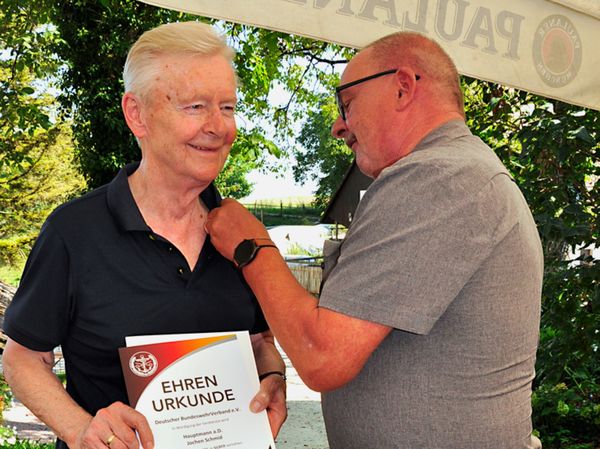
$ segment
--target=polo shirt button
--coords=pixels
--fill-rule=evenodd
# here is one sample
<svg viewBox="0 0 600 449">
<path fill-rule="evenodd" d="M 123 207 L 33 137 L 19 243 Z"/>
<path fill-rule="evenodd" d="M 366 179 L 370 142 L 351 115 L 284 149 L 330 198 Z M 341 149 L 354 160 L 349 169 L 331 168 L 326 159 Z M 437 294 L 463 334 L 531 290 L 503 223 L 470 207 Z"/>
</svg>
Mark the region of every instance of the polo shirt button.
<svg viewBox="0 0 600 449">
<path fill-rule="evenodd" d="M 171 246 L 169 246 L 168 249 L 169 252 L 172 252 L 174 248 Z"/>
<path fill-rule="evenodd" d="M 183 275 L 184 273 L 184 268 L 180 266 L 180 267 L 177 268 L 177 271 L 179 275 Z"/>
<path fill-rule="evenodd" d="M 154 235 L 152 234 L 148 234 L 149 239 L 154 241 L 155 239 Z"/>
</svg>

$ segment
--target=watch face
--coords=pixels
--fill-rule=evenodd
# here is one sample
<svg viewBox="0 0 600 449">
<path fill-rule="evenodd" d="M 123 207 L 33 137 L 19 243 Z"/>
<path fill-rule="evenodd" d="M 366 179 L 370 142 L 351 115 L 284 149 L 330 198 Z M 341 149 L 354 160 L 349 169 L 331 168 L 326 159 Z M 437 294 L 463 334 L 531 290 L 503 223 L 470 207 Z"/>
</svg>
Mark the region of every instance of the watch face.
<svg viewBox="0 0 600 449">
<path fill-rule="evenodd" d="M 253 258 L 255 254 L 256 248 L 256 243 L 252 240 L 247 239 L 242 241 L 236 248 L 234 252 L 234 260 L 240 268 L 249 263 Z"/>
</svg>

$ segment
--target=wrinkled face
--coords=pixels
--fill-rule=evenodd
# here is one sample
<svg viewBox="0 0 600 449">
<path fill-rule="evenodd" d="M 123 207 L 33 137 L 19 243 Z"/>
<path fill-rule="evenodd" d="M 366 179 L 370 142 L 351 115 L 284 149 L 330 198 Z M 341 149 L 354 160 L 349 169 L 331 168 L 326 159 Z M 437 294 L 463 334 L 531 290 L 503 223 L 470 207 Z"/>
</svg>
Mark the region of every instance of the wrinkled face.
<svg viewBox="0 0 600 449">
<path fill-rule="evenodd" d="M 176 55 L 160 57 L 160 70 L 155 78 L 142 111 L 146 134 L 140 138 L 144 162 L 155 167 L 166 179 L 192 186 L 208 184 L 216 178 L 224 164 L 236 135 L 236 125 L 234 115 L 236 100 L 236 82 L 234 72 L 229 62 L 222 55 L 206 56 L 189 56 Z"/>
<path fill-rule="evenodd" d="M 345 121 L 339 116 L 332 126 L 332 135 L 337 138 L 342 138 L 355 154 L 358 167 L 362 172 L 371 177 L 376 178 L 383 169 L 393 163 L 394 144 L 393 137 L 396 131 L 391 119 L 394 113 L 394 100 L 397 95 L 394 82 L 394 73 L 372 79 L 340 91 L 339 97 L 346 115 Z M 342 76 L 340 84 L 346 84 L 374 74 L 381 71 L 370 59 L 370 48 L 362 51 L 351 60 Z"/>
</svg>

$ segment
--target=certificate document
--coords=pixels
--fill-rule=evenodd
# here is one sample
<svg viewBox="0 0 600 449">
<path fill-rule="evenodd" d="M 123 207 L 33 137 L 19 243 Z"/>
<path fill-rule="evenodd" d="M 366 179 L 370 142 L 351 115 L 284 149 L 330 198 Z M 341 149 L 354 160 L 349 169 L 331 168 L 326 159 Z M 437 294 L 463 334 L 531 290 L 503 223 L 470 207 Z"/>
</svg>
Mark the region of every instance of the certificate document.
<svg viewBox="0 0 600 449">
<path fill-rule="evenodd" d="M 154 435 L 156 449 L 219 449 L 223 448 L 246 449 L 275 449 L 266 411 L 256 414 L 249 410 L 250 401 L 259 390 L 259 382 L 248 331 L 239 332 L 138 336 L 126 338 L 127 347 L 118 349 L 130 404 L 147 418 Z"/>
</svg>

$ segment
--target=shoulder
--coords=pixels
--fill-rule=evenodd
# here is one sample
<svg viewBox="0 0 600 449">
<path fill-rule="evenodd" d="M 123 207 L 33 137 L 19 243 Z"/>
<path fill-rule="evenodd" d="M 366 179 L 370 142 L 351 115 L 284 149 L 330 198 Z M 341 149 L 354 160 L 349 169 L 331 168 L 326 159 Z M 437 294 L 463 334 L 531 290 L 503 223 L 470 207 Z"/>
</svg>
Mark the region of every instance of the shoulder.
<svg viewBox="0 0 600 449">
<path fill-rule="evenodd" d="M 65 241 L 70 240 L 77 236 L 85 234 L 88 230 L 101 228 L 106 221 L 110 214 L 107 204 L 106 196 L 107 186 L 102 186 L 83 195 L 73 199 L 57 207 L 47 218 L 41 230 L 41 234 L 48 233 L 50 228 Z"/>
<path fill-rule="evenodd" d="M 429 177 L 433 175 L 461 177 L 486 182 L 497 174 L 508 172 L 493 150 L 480 139 L 472 134 L 468 134 L 449 139 L 441 139 L 432 143 L 428 146 L 417 149 L 382 172 L 391 176 L 400 173 L 418 170 L 423 177 Z"/>
<path fill-rule="evenodd" d="M 399 223 L 408 228 L 420 229 L 426 226 L 433 226 L 440 230 L 448 230 L 453 222 L 456 226 L 456 231 L 466 235 L 491 234 L 496 221 L 510 222 L 501 218 L 518 193 L 518 189 L 506 169 L 491 149 L 476 137 L 470 135 L 420 149 L 385 169 L 366 191 L 356 212 L 354 227 L 358 228 L 364 225 L 369 232 L 376 231 L 387 234 L 397 228 Z"/>
<path fill-rule="evenodd" d="M 94 219 L 89 213 L 96 213 L 103 208 L 106 208 L 106 201 L 107 185 L 103 186 L 86 193 L 79 197 L 70 200 L 57 207 L 48 217 L 48 222 L 58 224 L 68 222 L 74 219 L 87 218 Z"/>
<path fill-rule="evenodd" d="M 501 174 L 511 178 L 508 172 L 494 152 L 476 136 L 469 134 L 451 139 L 441 139 L 417 150 L 383 170 L 380 175 L 372 184 L 365 195 L 365 200 L 374 195 L 406 201 L 416 198 L 437 202 L 451 199 L 455 196 L 475 195 L 483 189 L 492 179 Z"/>
</svg>

